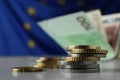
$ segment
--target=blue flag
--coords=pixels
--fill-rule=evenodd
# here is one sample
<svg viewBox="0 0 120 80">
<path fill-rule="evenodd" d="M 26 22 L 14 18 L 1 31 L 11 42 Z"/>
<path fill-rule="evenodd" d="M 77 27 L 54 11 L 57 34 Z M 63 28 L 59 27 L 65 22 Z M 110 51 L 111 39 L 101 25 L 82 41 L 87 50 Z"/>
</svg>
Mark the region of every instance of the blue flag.
<svg viewBox="0 0 120 80">
<path fill-rule="evenodd" d="M 119 0 L 0 0 L 0 56 L 18 56 L 22 55 L 27 56 L 27 55 L 38 56 L 64 56 L 67 54 L 56 42 L 37 25 L 37 21 L 39 21 L 65 14 L 82 10 L 86 11 L 89 10 L 101 8 L 103 14 L 118 12 L 120 11 L 119 6 Z"/>
</svg>

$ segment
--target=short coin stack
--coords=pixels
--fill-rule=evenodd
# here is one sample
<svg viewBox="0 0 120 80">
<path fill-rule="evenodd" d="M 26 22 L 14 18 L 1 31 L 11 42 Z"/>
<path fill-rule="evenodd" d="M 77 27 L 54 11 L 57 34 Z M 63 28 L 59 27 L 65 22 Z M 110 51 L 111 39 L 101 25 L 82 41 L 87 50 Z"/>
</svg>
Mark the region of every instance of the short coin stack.
<svg viewBox="0 0 120 80">
<path fill-rule="evenodd" d="M 58 68 L 57 60 L 58 62 L 59 58 L 57 57 L 41 57 L 37 60 L 36 61 L 35 65 L 33 65 L 34 67 L 41 68 Z"/>
<path fill-rule="evenodd" d="M 59 59 L 58 57 L 40 57 L 37 61 L 36 59 L 36 63 L 31 67 L 30 66 L 26 67 L 28 66 L 24 67 L 13 67 L 12 70 L 14 73 L 21 72 L 39 72 L 43 71 L 44 68 L 58 68 L 59 65 L 57 63 Z"/>
<path fill-rule="evenodd" d="M 97 46 L 93 46 L 81 45 L 83 46 L 79 45 L 77 46 L 71 46 L 67 47 L 67 49 L 70 53 L 70 56 L 69 57 L 65 57 L 63 60 L 59 61 L 60 67 L 62 71 L 66 72 L 81 73 L 89 73 L 96 72 L 100 72 L 100 65 L 96 62 L 99 61 L 101 57 L 106 57 L 107 51 L 108 50 L 104 50 Z"/>
</svg>

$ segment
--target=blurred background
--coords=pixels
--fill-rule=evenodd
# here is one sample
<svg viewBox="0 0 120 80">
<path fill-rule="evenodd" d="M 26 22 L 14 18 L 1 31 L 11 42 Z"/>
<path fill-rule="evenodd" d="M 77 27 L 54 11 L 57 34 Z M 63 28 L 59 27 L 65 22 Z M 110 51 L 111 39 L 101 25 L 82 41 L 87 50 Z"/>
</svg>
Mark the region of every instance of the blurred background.
<svg viewBox="0 0 120 80">
<path fill-rule="evenodd" d="M 120 32 L 119 28 L 120 14 L 120 1 L 118 0 L 0 0 L 0 56 L 59 56 L 64 56 L 67 54 L 65 50 L 52 38 L 42 29 L 40 25 L 36 24 L 39 22 L 56 17 L 63 15 L 65 15 L 80 11 L 84 11 L 86 12 L 98 9 L 100 14 L 101 15 L 99 19 L 100 19 L 103 26 L 102 25 L 102 29 L 104 29 L 105 33 L 103 33 L 103 36 L 106 36 L 107 40 L 114 51 L 117 53 L 115 58 L 120 59 L 119 52 L 120 54 L 120 37 L 119 32 Z M 53 31 L 55 30 L 54 28 Z"/>
</svg>

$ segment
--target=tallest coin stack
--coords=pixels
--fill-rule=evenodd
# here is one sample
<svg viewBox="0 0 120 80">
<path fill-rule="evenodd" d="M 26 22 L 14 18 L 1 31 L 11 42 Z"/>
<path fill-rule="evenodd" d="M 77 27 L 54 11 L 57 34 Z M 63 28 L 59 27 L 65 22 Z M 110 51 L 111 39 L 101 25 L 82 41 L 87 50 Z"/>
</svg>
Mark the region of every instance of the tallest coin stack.
<svg viewBox="0 0 120 80">
<path fill-rule="evenodd" d="M 64 57 L 64 59 L 60 61 L 59 60 L 60 68 L 61 68 L 63 72 L 67 72 L 80 73 L 89 73 L 96 72 L 100 72 L 100 66 L 97 62 L 98 60 L 99 62 L 101 57 L 106 57 L 107 51 L 108 50 L 104 50 L 97 46 L 92 46 L 82 45 L 84 46 L 79 45 L 77 46 L 71 46 L 67 47 L 67 50 L 70 54 L 70 56 L 66 57 Z"/>
</svg>

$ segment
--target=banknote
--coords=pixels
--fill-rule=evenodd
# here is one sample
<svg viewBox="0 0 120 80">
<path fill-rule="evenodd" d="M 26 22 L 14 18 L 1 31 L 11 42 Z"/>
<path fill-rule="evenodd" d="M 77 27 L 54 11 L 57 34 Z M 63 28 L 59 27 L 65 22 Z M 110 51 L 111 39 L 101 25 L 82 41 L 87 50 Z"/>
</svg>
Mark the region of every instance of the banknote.
<svg viewBox="0 0 120 80">
<path fill-rule="evenodd" d="M 102 60 L 109 60 L 114 58 L 115 56 L 113 49 L 111 47 L 100 32 L 99 31 L 97 28 L 91 21 L 87 16 L 86 13 L 82 12 L 77 12 L 75 13 L 70 14 L 66 15 L 65 15 L 51 19 L 50 19 L 43 21 L 38 22 L 38 26 L 39 24 L 41 28 L 50 36 L 62 47 L 64 48 L 62 49 L 67 49 L 65 48 L 71 45 L 94 45 L 99 46 L 103 49 L 104 49 L 108 50 L 108 54 L 106 58 Z"/>
<path fill-rule="evenodd" d="M 118 53 L 116 57 L 118 59 L 120 59 L 120 28 L 119 28 L 117 40 L 116 47 L 115 51 L 117 52 L 115 53 Z"/>
<path fill-rule="evenodd" d="M 102 33 L 106 40 L 107 38 L 104 27 L 103 26 L 102 19 L 102 15 L 100 10 L 98 9 L 96 10 L 88 11 L 87 14 L 90 19 L 92 20 L 90 21 L 94 21 L 93 22 L 101 33 Z"/>
<path fill-rule="evenodd" d="M 106 33 L 108 42 L 109 42 L 113 49 L 114 49 L 115 53 L 119 53 L 118 52 L 120 41 L 119 36 L 120 38 L 120 33 L 119 35 L 120 29 L 120 13 L 118 13 L 116 14 L 104 15 L 102 18 L 103 23 Z"/>
</svg>

